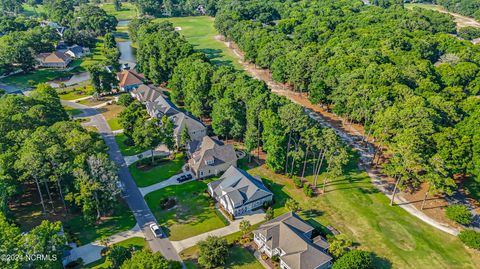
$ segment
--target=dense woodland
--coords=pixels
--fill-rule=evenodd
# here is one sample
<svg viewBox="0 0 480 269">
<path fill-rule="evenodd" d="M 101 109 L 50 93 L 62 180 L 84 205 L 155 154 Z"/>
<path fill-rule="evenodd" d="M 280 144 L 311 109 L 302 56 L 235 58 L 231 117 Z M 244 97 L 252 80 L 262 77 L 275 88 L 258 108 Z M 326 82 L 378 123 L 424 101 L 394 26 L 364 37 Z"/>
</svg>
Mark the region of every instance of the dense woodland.
<svg viewBox="0 0 480 269">
<path fill-rule="evenodd" d="M 176 31 L 170 23 L 155 23 L 147 19 L 134 20 L 129 26 L 130 34 L 138 45 L 137 55 L 138 69 L 156 84 L 167 83 L 173 100 L 195 116 L 211 118 L 213 133 L 227 139 L 243 140 L 248 152 L 260 147 L 268 153 L 266 162 L 269 167 L 278 172 L 287 173 L 291 175 L 318 174 L 322 168 L 334 175 L 340 174 L 350 155 L 332 129 L 322 129 L 309 118 L 300 106 L 270 92 L 263 81 L 254 80 L 242 72 L 238 72 L 229 66 L 215 66 L 211 64 L 205 54 L 194 51 L 192 46 Z"/>
<path fill-rule="evenodd" d="M 480 115 L 480 101 L 477 96 L 480 90 L 480 47 L 451 36 L 457 30 L 448 15 L 423 9 L 405 10 L 401 5 L 389 4 L 387 8 L 363 5 L 360 1 L 331 1 L 269 2 L 253 1 L 239 5 L 234 1 L 217 12 L 215 26 L 222 34 L 235 41 L 245 54 L 245 58 L 261 67 L 270 69 L 275 80 L 292 85 L 295 91 L 307 93 L 312 102 L 328 106 L 336 113 L 352 121 L 364 124 L 368 134 L 374 136 L 379 143 L 389 148 L 390 160 L 384 167 L 384 172 L 401 180 L 404 186 L 414 188 L 422 182 L 428 182 L 431 192 L 449 192 L 456 187 L 454 178 L 470 176 L 480 178 L 480 137 L 477 131 Z"/>
<path fill-rule="evenodd" d="M 410 1 L 413 2 L 420 2 L 437 4 L 445 7 L 447 10 L 467 16 L 477 18 L 475 19 L 480 20 L 480 0 L 421 0 L 419 1 Z"/>
</svg>

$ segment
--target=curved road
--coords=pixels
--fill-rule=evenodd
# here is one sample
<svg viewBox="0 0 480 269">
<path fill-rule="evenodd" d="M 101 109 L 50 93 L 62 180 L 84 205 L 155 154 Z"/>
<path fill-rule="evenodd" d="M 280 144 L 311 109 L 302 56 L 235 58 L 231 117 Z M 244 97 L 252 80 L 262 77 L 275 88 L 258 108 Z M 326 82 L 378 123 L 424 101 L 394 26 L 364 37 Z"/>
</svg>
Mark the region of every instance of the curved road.
<svg viewBox="0 0 480 269">
<path fill-rule="evenodd" d="M 119 177 L 125 188 L 123 195 L 135 217 L 138 224 L 141 228 L 150 247 L 153 252 L 160 251 L 165 258 L 171 260 L 181 261 L 180 257 L 171 243 L 168 238 L 154 238 L 148 226 L 151 223 L 156 222 L 156 220 L 146 203 L 141 193 L 135 183 L 132 177 L 116 142 L 115 143 L 114 135 L 102 114 L 95 109 L 75 102 L 62 100 L 62 105 L 83 111 L 83 113 L 74 118 L 90 118 L 91 121 L 81 124 L 85 126 L 95 126 L 98 130 L 106 144 L 109 148 L 108 153 L 111 159 L 116 163 L 119 168 Z"/>
</svg>

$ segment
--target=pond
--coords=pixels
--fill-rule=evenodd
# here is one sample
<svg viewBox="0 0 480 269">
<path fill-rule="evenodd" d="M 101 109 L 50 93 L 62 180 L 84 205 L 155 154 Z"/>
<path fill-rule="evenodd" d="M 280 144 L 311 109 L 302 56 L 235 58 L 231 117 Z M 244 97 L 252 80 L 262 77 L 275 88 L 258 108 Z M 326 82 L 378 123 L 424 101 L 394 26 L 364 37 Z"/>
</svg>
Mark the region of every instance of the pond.
<svg viewBox="0 0 480 269">
<path fill-rule="evenodd" d="M 121 54 L 120 57 L 120 63 L 136 63 L 136 59 L 135 55 L 136 51 L 132 46 L 132 42 L 128 37 L 126 41 L 117 42 L 117 46 Z M 118 26 L 128 26 L 128 25 L 130 21 L 119 21 L 117 25 Z"/>
</svg>

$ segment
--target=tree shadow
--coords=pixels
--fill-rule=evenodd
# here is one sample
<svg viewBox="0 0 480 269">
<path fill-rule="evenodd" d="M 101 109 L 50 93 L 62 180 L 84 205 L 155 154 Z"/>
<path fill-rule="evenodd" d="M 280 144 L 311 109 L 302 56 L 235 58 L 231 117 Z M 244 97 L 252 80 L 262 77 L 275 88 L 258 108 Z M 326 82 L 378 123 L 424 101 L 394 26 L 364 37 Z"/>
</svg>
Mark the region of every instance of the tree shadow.
<svg viewBox="0 0 480 269">
<path fill-rule="evenodd" d="M 309 224 L 314 228 L 314 230 L 312 234 L 312 238 L 313 238 L 319 235 L 326 238 L 329 235 L 333 235 L 331 231 L 326 227 L 314 219 L 313 218 L 309 218 L 305 221 Z"/>
<path fill-rule="evenodd" d="M 389 269 L 392 268 L 392 264 L 388 259 L 384 257 L 380 257 L 375 253 L 371 253 L 373 261 L 374 267 L 375 268 Z"/>
<path fill-rule="evenodd" d="M 286 201 L 290 197 L 287 193 L 282 190 L 285 186 L 272 181 L 272 180 L 263 177 L 261 178 L 265 186 L 274 194 L 273 199 L 273 203 L 272 208 L 275 209 L 282 208 L 284 205 Z"/>
</svg>

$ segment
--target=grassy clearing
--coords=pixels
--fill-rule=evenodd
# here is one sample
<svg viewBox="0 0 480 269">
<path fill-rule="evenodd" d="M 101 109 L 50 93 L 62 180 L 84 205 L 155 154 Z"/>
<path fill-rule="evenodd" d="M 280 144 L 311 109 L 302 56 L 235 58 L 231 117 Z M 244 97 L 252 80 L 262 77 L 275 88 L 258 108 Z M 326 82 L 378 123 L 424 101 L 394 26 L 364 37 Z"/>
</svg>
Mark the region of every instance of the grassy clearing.
<svg viewBox="0 0 480 269">
<path fill-rule="evenodd" d="M 170 186 L 148 194 L 145 198 L 148 205 L 157 219 L 159 224 L 164 228 L 170 239 L 174 241 L 182 240 L 203 233 L 223 227 L 225 227 L 224 223 L 218 218 L 214 211 L 212 198 L 206 193 L 207 185 L 205 181 L 194 181 L 174 186 Z M 169 209 L 162 209 L 160 203 L 164 198 L 174 197 L 176 201 L 176 207 Z"/>
<path fill-rule="evenodd" d="M 110 247 L 116 246 L 120 246 L 132 249 L 134 248 L 137 250 L 141 250 L 149 247 L 148 246 L 148 245 L 144 238 L 138 237 L 133 237 L 117 243 Z M 112 263 L 104 257 L 102 257 L 102 259 L 87 265 L 85 265 L 85 268 L 100 269 L 106 269 L 111 268 Z"/>
<path fill-rule="evenodd" d="M 123 128 L 122 127 L 119 122 L 119 115 L 125 108 L 124 106 L 113 104 L 109 105 L 107 105 L 101 108 L 100 107 L 100 111 L 105 118 L 112 131 L 120 130 Z"/>
<path fill-rule="evenodd" d="M 70 89 L 64 89 L 66 90 L 61 89 L 57 90 L 60 99 L 65 100 L 74 100 L 88 96 L 92 95 L 93 93 L 93 89 L 91 85 L 83 85 L 85 86 L 81 86 Z"/>
<path fill-rule="evenodd" d="M 222 65 L 226 64 L 231 65 L 242 71 L 242 67 L 238 62 L 237 58 L 227 47 L 223 42 L 214 38 L 219 34 L 213 26 L 214 18 L 205 16 L 195 16 L 193 17 L 187 17 L 165 18 L 158 19 L 155 21 L 162 21 L 167 20 L 173 23 L 174 27 L 181 27 L 180 33 L 194 46 L 196 50 L 204 52 L 211 59 L 212 63 Z"/>
<path fill-rule="evenodd" d="M 65 106 L 64 107 L 64 108 L 69 116 L 74 116 L 82 114 L 83 112 L 80 110 Z"/>
<path fill-rule="evenodd" d="M 173 160 L 165 160 L 165 158 L 159 161 L 155 160 L 158 164 L 153 167 L 150 167 L 150 158 L 145 159 L 141 161 L 131 164 L 128 168 L 134 179 L 138 187 L 144 187 L 152 185 L 168 179 L 173 176 L 182 172 L 182 167 L 185 163 L 183 156 L 183 154 L 177 154 Z M 142 164 L 141 162 L 144 162 L 147 166 L 144 168 L 140 168 Z"/>
<path fill-rule="evenodd" d="M 84 220 L 83 216 L 78 216 L 63 223 L 66 230 L 74 240 L 82 245 L 98 240 L 105 236 L 110 236 L 120 232 L 128 230 L 134 227 L 136 223 L 136 221 L 132 213 L 126 204 L 122 203 L 117 203 L 113 215 L 102 220 L 102 222 L 98 224 L 90 224 Z"/>
<path fill-rule="evenodd" d="M 23 9 L 22 14 L 28 17 L 33 16 L 41 16 L 42 14 L 46 14 L 46 11 L 43 5 L 37 5 L 34 9 L 34 7 L 25 3 L 21 5 Z"/>
<path fill-rule="evenodd" d="M 375 252 L 378 256 L 389 260 L 394 268 L 477 268 L 480 263 L 480 258 L 471 251 L 466 249 L 457 238 L 437 230 L 426 224 L 399 207 L 390 207 L 388 198 L 377 190 L 372 184 L 367 174 L 357 170 L 353 161 L 345 175 L 331 180 L 327 187 L 327 193 L 323 196 L 307 198 L 301 189 L 296 189 L 292 180 L 272 172 L 264 166 L 257 167 L 248 171 L 252 174 L 263 178 L 266 185 L 270 186 L 276 201 L 274 206 L 276 215 L 286 212 L 281 201 L 289 197 L 298 201 L 302 209 L 300 215 L 312 225 L 321 229 L 327 225 L 331 225 L 347 235 L 360 244 L 360 248 Z M 377 265 L 381 267 L 389 266 L 389 263 L 381 259 L 377 259 Z M 323 181 L 323 174 L 318 182 Z M 311 176 L 307 180 L 312 181 Z"/>
<path fill-rule="evenodd" d="M 122 154 L 122 155 L 126 156 L 130 156 L 137 155 L 145 151 L 146 151 L 146 149 L 136 146 L 129 146 L 126 144 L 127 138 L 122 132 L 121 134 L 118 134 L 115 136 L 115 140 L 119 147 Z"/>
<path fill-rule="evenodd" d="M 137 9 L 134 4 L 127 2 L 122 2 L 121 9 L 122 10 L 116 11 L 113 4 L 109 3 L 102 4 L 99 6 L 109 14 L 115 16 L 119 21 L 124 20 L 131 20 L 137 17 L 138 11 L 137 13 Z"/>
</svg>

